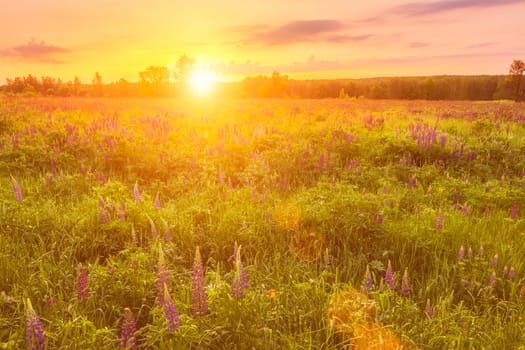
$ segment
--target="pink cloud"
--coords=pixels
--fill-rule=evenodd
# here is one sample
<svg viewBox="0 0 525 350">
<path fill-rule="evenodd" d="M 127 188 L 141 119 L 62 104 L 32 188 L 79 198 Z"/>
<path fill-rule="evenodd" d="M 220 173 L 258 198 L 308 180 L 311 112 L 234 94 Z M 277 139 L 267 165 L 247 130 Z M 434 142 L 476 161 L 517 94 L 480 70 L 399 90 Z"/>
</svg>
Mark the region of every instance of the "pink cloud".
<svg viewBox="0 0 525 350">
<path fill-rule="evenodd" d="M 49 63 L 63 63 L 63 62 L 52 57 L 55 54 L 67 53 L 67 52 L 71 51 L 65 48 L 57 46 L 47 44 L 43 41 L 37 42 L 34 38 L 26 44 L 0 50 L 0 56 L 7 57 L 11 57 L 18 58 L 23 60 L 40 62 Z"/>
</svg>

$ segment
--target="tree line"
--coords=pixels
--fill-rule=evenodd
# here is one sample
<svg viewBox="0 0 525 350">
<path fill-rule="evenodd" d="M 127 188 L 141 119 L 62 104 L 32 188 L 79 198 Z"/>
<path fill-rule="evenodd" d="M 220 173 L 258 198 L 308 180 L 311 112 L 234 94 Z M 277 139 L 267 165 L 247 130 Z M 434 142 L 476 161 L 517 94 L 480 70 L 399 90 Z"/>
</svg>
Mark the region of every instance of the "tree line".
<svg viewBox="0 0 525 350">
<path fill-rule="evenodd" d="M 246 78 L 239 82 L 221 83 L 217 91 L 220 95 L 245 98 L 350 98 L 399 99 L 454 100 L 487 100 L 510 99 L 521 101 L 525 99 L 525 85 L 523 78 L 525 63 L 520 60 L 514 60 L 510 66 L 508 75 L 448 76 L 368 78 L 362 79 L 310 80 L 294 80 L 276 71 L 269 76 L 260 75 Z M 71 81 L 66 82 L 47 76 L 39 78 L 30 75 L 8 79 L 5 85 L 0 88 L 4 93 L 11 94 L 54 96 L 70 96 L 147 97 L 175 97 L 186 93 L 188 80 L 196 60 L 184 54 L 179 58 L 173 71 L 164 66 L 151 66 L 140 72 L 138 82 L 131 82 L 124 79 L 105 84 L 101 75 L 97 72 L 90 84 L 82 84 L 77 76 Z"/>
</svg>

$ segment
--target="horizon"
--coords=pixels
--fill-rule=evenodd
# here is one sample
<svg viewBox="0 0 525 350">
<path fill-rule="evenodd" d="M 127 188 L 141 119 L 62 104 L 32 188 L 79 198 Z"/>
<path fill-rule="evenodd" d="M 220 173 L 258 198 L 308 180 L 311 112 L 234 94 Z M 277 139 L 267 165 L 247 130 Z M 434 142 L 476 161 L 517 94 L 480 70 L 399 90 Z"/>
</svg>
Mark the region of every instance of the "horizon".
<svg viewBox="0 0 525 350">
<path fill-rule="evenodd" d="M 213 71 L 221 82 L 240 82 L 246 77 L 271 74 L 274 70 L 295 80 L 321 80 L 399 77 L 506 75 L 510 63 L 525 52 L 525 43 L 520 39 L 521 15 L 525 10 L 525 0 L 457 0 L 421 2 L 379 0 L 367 5 L 349 3 L 339 0 L 324 2 L 322 6 L 311 0 L 278 2 L 274 0 L 262 7 L 234 0 L 218 3 L 206 0 L 196 5 L 186 3 L 176 4 L 166 0 L 155 0 L 148 4 L 130 4 L 121 0 L 106 3 L 101 0 L 69 2 L 62 0 L 52 0 L 36 6 L 27 0 L 12 4 L 0 14 L 0 19 L 5 25 L 0 31 L 0 84 L 5 84 L 6 79 L 30 74 L 36 77 L 49 76 L 70 82 L 76 76 L 84 83 L 91 83 L 95 72 L 99 72 L 105 84 L 123 79 L 132 82 L 138 81 L 138 73 L 150 66 L 165 66 L 172 70 L 178 57 L 185 54 L 196 59 L 198 68 Z"/>
</svg>

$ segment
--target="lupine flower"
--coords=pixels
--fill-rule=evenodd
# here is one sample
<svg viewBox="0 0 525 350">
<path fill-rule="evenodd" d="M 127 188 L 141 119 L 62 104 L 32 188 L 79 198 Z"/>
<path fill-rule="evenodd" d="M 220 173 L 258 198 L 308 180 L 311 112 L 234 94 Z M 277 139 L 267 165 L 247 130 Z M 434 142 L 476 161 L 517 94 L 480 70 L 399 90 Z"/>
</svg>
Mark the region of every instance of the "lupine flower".
<svg viewBox="0 0 525 350">
<path fill-rule="evenodd" d="M 77 280 L 77 300 L 78 302 L 82 302 L 87 300 L 89 296 L 89 292 L 87 275 L 87 271 L 84 267 L 80 267 L 79 270 Z"/>
<path fill-rule="evenodd" d="M 16 179 L 13 176 L 12 178 L 12 184 L 15 196 L 16 201 L 21 202 L 23 199 L 22 191 L 20 186 Z"/>
<path fill-rule="evenodd" d="M 120 204 L 119 217 L 120 221 L 125 221 L 126 219 L 125 203 L 122 201 Z"/>
<path fill-rule="evenodd" d="M 120 339 L 119 346 L 122 347 L 136 348 L 136 324 L 134 316 L 132 312 L 128 307 L 124 311 L 121 327 Z"/>
<path fill-rule="evenodd" d="M 441 231 L 443 227 L 443 216 L 442 212 L 439 212 L 436 219 L 436 229 L 437 231 Z"/>
<path fill-rule="evenodd" d="M 484 248 L 482 244 L 480 244 L 479 255 L 482 257 L 486 256 L 485 255 L 485 253 Z"/>
<path fill-rule="evenodd" d="M 511 266 L 507 276 L 507 278 L 512 280 L 515 279 L 516 274 L 515 269 L 513 266 Z"/>
<path fill-rule="evenodd" d="M 388 260 L 387 268 L 386 271 L 385 275 L 384 280 L 389 289 L 391 290 L 395 289 L 395 284 L 393 271 L 390 260 Z"/>
<path fill-rule="evenodd" d="M 457 260 L 459 260 L 460 261 L 464 259 L 465 253 L 464 247 L 462 244 L 458 252 L 457 256 Z"/>
<path fill-rule="evenodd" d="M 100 223 L 103 224 L 107 224 L 109 221 L 108 215 L 105 209 L 103 208 L 101 208 L 100 213 Z"/>
<path fill-rule="evenodd" d="M 158 210 L 162 209 L 161 208 L 161 205 L 159 195 L 159 193 L 157 193 L 154 199 L 154 208 Z"/>
<path fill-rule="evenodd" d="M 514 203 L 511 209 L 511 213 L 510 218 L 514 220 L 518 218 L 518 207 L 517 203 Z"/>
<path fill-rule="evenodd" d="M 495 254 L 490 264 L 490 267 L 495 268 L 497 268 L 499 260 L 498 255 L 499 254 Z"/>
<path fill-rule="evenodd" d="M 430 319 L 432 319 L 434 315 L 434 312 L 429 299 L 427 299 L 427 300 L 424 312 L 426 316 Z"/>
<path fill-rule="evenodd" d="M 162 220 L 164 227 L 164 240 L 169 242 L 173 240 L 173 236 L 172 236 L 170 228 L 167 222 L 162 218 L 160 219 Z"/>
<path fill-rule="evenodd" d="M 489 280 L 488 285 L 490 287 L 496 287 L 496 282 L 497 278 L 496 273 L 497 272 L 493 271 Z"/>
<path fill-rule="evenodd" d="M 138 185 L 137 181 L 134 186 L 133 191 L 134 200 L 137 202 L 141 202 L 141 198 L 138 186 Z"/>
<path fill-rule="evenodd" d="M 367 265 L 363 282 L 363 293 L 368 294 L 372 291 L 373 287 L 373 280 L 369 267 L 368 263 Z"/>
<path fill-rule="evenodd" d="M 164 284 L 163 306 L 166 319 L 168 323 L 168 332 L 174 332 L 180 328 L 179 315 L 177 311 L 176 307 L 170 294 L 168 288 L 166 284 Z"/>
<path fill-rule="evenodd" d="M 325 269 L 330 269 L 332 262 L 331 256 L 330 256 L 328 248 L 326 248 L 325 251 L 324 257 Z"/>
<path fill-rule="evenodd" d="M 33 308 L 30 299 L 28 298 L 25 305 L 26 309 L 25 315 L 26 335 L 26 343 L 27 349 L 34 350 L 44 350 L 46 346 L 45 341 L 45 335 L 41 321 L 35 310 Z"/>
<path fill-rule="evenodd" d="M 159 244 L 159 254 L 157 270 L 157 278 L 156 282 L 157 290 L 157 299 L 160 305 L 163 306 L 164 298 L 164 290 L 165 286 L 169 286 L 169 276 L 168 271 L 165 264 L 163 252 L 162 245 Z M 169 289 L 168 292 L 169 294 Z"/>
<path fill-rule="evenodd" d="M 467 257 L 468 259 L 472 259 L 473 257 L 473 251 L 471 246 L 470 245 L 467 251 Z"/>
<path fill-rule="evenodd" d="M 204 315 L 208 312 L 207 303 L 207 298 L 205 286 L 205 278 L 203 265 L 199 247 L 197 246 L 194 260 L 192 276 L 192 311 L 194 317 L 198 317 Z"/>
<path fill-rule="evenodd" d="M 405 269 L 402 280 L 401 289 L 401 294 L 405 296 L 406 296 L 410 295 L 411 291 L 409 283 L 408 270 L 408 268 L 405 268 Z"/>
<path fill-rule="evenodd" d="M 503 269 L 502 276 L 502 277 L 506 277 L 508 272 L 508 267 L 505 265 Z"/>
<path fill-rule="evenodd" d="M 234 249 L 233 261 L 234 265 L 234 278 L 232 284 L 232 296 L 237 299 L 244 298 L 244 290 L 248 288 L 247 276 L 246 272 L 242 263 L 240 253 L 241 247 L 237 245 L 237 242 L 235 242 Z"/>
</svg>

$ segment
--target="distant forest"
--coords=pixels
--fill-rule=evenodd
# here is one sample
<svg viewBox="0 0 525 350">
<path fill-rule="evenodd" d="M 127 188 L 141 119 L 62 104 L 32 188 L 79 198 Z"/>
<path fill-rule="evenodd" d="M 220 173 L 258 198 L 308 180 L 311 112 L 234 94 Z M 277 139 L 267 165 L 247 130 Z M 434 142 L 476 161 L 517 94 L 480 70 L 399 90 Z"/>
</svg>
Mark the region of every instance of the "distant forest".
<svg viewBox="0 0 525 350">
<path fill-rule="evenodd" d="M 404 77 L 393 77 L 358 79 L 314 80 L 295 80 L 276 72 L 269 76 L 248 77 L 239 82 L 217 83 L 215 95 L 244 98 L 351 98 L 396 99 L 451 100 L 497 100 L 506 99 L 520 101 L 525 98 L 525 82 L 521 83 L 525 66 L 522 61 L 515 60 L 508 75 L 450 76 Z M 0 92 L 7 94 L 54 96 L 117 97 L 177 97 L 188 93 L 187 70 L 191 65 L 179 71 L 177 78 L 173 79 L 166 67 L 149 67 L 143 72 L 139 73 L 140 81 L 132 82 L 122 79 L 116 82 L 104 84 L 100 73 L 96 73 L 91 84 L 82 84 L 78 78 L 67 82 L 50 77 L 37 78 L 31 75 L 7 79 L 7 83 L 0 87 Z M 518 63 L 517 70 L 512 67 Z"/>
</svg>

